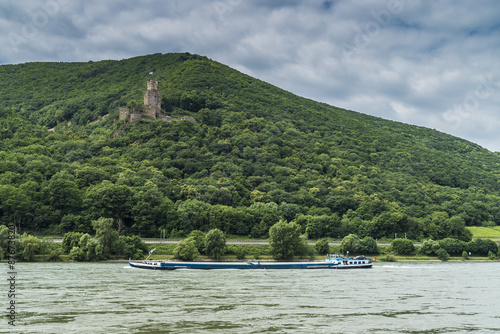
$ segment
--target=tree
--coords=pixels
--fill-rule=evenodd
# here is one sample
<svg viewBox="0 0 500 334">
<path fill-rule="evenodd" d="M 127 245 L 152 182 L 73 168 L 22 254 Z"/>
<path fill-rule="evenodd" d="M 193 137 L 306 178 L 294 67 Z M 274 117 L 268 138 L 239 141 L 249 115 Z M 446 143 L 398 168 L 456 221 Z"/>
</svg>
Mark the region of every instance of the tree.
<svg viewBox="0 0 500 334">
<path fill-rule="evenodd" d="M 3 259 L 3 253 L 8 251 L 9 235 L 9 229 L 8 227 L 4 225 L 0 225 L 0 249 L 2 250 L 2 254 L 0 254 L 0 260 Z"/>
<path fill-rule="evenodd" d="M 134 205 L 132 208 L 132 215 L 134 219 L 134 223 L 132 227 L 133 232 L 145 236 L 153 236 L 157 231 L 157 226 L 162 225 L 165 216 L 169 214 L 174 204 L 160 192 L 155 184 L 148 180 L 142 189 L 142 190 L 135 194 L 134 199 Z"/>
<path fill-rule="evenodd" d="M 56 210 L 60 210 L 64 214 L 77 212 L 81 205 L 81 195 L 74 176 L 65 171 L 61 171 L 52 176 L 48 184 L 43 190 L 44 196 L 50 205 Z"/>
<path fill-rule="evenodd" d="M 360 246 L 360 241 L 359 237 L 355 234 L 349 234 L 348 236 L 344 237 L 341 243 L 341 246 L 342 252 L 347 252 L 356 253 L 358 250 Z"/>
<path fill-rule="evenodd" d="M 359 248 L 358 252 L 364 254 L 378 254 L 379 252 L 378 246 L 376 241 L 371 237 L 368 236 L 363 238 L 360 242 Z"/>
<path fill-rule="evenodd" d="M 282 202 L 279 206 L 279 210 L 284 219 L 288 221 L 292 221 L 295 217 L 297 214 L 301 213 L 301 210 L 299 205 L 295 204 L 291 204 L 284 202 Z"/>
<path fill-rule="evenodd" d="M 126 108 L 128 108 L 131 112 L 143 110 L 144 106 L 143 104 L 138 102 L 135 100 L 131 100 L 126 104 Z"/>
<path fill-rule="evenodd" d="M 68 232 L 64 234 L 64 237 L 62 243 L 62 248 L 63 252 L 69 254 L 73 247 L 77 247 L 79 244 L 80 239 L 83 235 L 83 233 L 79 232 Z"/>
<path fill-rule="evenodd" d="M 40 239 L 34 236 L 24 233 L 21 237 L 21 246 L 22 250 L 20 256 L 21 254 L 22 259 L 26 261 L 32 261 L 34 258 L 35 254 L 37 254 L 40 248 L 41 243 Z"/>
<path fill-rule="evenodd" d="M 199 253 L 196 246 L 196 242 L 194 238 L 193 237 L 189 237 L 185 239 L 180 241 L 175 248 L 173 254 L 176 259 L 184 260 L 187 261 L 191 261 L 198 257 Z"/>
<path fill-rule="evenodd" d="M 201 229 L 207 225 L 208 225 L 208 216 L 210 205 L 201 201 L 188 199 L 181 202 L 176 203 L 177 209 L 177 213 L 179 217 L 179 229 L 184 231 L 186 234 L 192 230 Z"/>
<path fill-rule="evenodd" d="M 326 233 L 327 223 L 327 219 L 321 219 L 324 218 L 328 218 L 328 216 L 324 215 L 322 216 L 309 216 L 308 222 L 306 226 L 306 233 L 308 238 L 313 239 L 320 238 L 324 237 Z"/>
<path fill-rule="evenodd" d="M 198 252 L 200 253 L 204 253 L 205 249 L 205 233 L 199 230 L 192 230 L 188 236 L 194 238 Z"/>
<path fill-rule="evenodd" d="M 326 238 L 322 238 L 317 241 L 314 247 L 316 252 L 319 254 L 326 255 L 330 253 L 330 249 L 328 243 L 328 239 Z"/>
<path fill-rule="evenodd" d="M 226 238 L 224 234 L 221 230 L 217 229 L 211 229 L 205 236 L 204 244 L 205 246 L 205 252 L 210 258 L 219 260 L 225 252 L 226 248 Z"/>
<path fill-rule="evenodd" d="M 251 235 L 254 237 L 262 237 L 267 235 L 271 226 L 280 219 L 280 214 L 278 210 L 278 206 L 275 202 L 266 203 L 262 203 L 258 202 L 253 204 L 249 207 L 249 211 L 254 217 L 254 225 L 252 228 Z"/>
<path fill-rule="evenodd" d="M 112 253 L 116 253 L 116 245 L 119 238 L 118 232 L 113 228 L 114 222 L 112 218 L 106 218 L 100 217 L 99 219 L 92 222 L 92 226 L 96 232 L 96 242 L 97 240 L 96 253 L 98 257 L 108 258 Z"/>
<path fill-rule="evenodd" d="M 148 248 L 146 244 L 142 240 L 139 236 L 120 236 L 119 239 L 120 246 L 119 247 L 119 253 L 124 256 L 128 258 L 138 259 L 144 256 L 148 252 Z"/>
<path fill-rule="evenodd" d="M 393 240 L 392 244 L 393 250 L 394 250 L 396 254 L 403 255 L 410 255 L 414 253 L 415 249 L 414 245 L 412 241 L 408 239 L 404 239 L 398 238 Z"/>
<path fill-rule="evenodd" d="M 275 259 L 280 259 L 287 260 L 291 259 L 302 250 L 303 246 L 300 236 L 301 232 L 301 227 L 295 222 L 288 223 L 283 220 L 281 220 L 269 229 L 269 242 L 272 254 Z"/>
<path fill-rule="evenodd" d="M 77 231 L 81 232 L 89 230 L 91 228 L 83 223 L 84 221 L 82 216 L 71 214 L 67 214 L 61 218 L 61 223 L 60 221 L 59 227 L 62 232 Z M 71 250 L 71 248 L 67 251 Z"/>
<path fill-rule="evenodd" d="M 90 186 L 86 191 L 84 203 L 87 210 L 88 216 L 92 219 L 96 219 L 100 217 L 108 217 L 117 219 L 118 218 L 123 219 L 129 217 L 131 209 L 133 206 L 131 202 L 132 198 L 132 194 L 131 189 L 127 186 L 114 184 L 106 180 L 98 184 Z"/>
<path fill-rule="evenodd" d="M 18 223 L 19 231 L 21 230 L 21 223 L 23 214 L 25 214 L 30 206 L 31 202 L 31 198 L 27 195 L 25 190 L 21 188 L 17 188 L 13 186 L 9 185 L 0 185 L 0 208 L 2 208 L 8 218 L 13 214 L 13 218 L 12 221 L 14 224 Z"/>
</svg>

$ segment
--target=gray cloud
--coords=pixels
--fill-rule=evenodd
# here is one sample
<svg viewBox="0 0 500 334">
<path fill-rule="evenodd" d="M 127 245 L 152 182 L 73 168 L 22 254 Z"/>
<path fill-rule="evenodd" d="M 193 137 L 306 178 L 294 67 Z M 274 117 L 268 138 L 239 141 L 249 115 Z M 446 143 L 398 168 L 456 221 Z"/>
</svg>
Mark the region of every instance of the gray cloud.
<svg viewBox="0 0 500 334">
<path fill-rule="evenodd" d="M 500 67 L 496 59 L 500 49 L 500 8 L 495 1 L 442 1 L 438 2 L 385 0 L 343 1 L 316 1 L 312 0 L 276 1 L 223 0 L 215 1 L 185 0 L 132 2 L 119 0 L 74 2 L 67 0 L 35 0 L 22 2 L 9 1 L 0 3 L 1 63 L 17 63 L 29 61 L 79 61 L 126 58 L 149 53 L 186 51 L 204 55 L 302 96 L 380 117 L 433 128 L 473 141 L 491 150 L 500 151 L 497 110 L 500 100 Z"/>
</svg>

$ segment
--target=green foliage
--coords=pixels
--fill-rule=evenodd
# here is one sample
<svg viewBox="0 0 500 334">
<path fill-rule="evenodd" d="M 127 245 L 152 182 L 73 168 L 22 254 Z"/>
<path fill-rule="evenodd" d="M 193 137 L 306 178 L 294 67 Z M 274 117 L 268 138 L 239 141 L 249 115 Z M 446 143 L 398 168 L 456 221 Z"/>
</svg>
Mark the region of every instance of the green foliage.
<svg viewBox="0 0 500 334">
<path fill-rule="evenodd" d="M 328 243 L 328 239 L 324 238 L 320 239 L 316 242 L 314 247 L 315 251 L 319 254 L 326 255 L 330 253 L 330 249 Z"/>
<path fill-rule="evenodd" d="M 466 228 L 472 233 L 472 237 L 475 238 L 496 238 L 500 239 L 500 226 L 486 227 L 472 226 Z"/>
<path fill-rule="evenodd" d="M 77 246 L 76 246 L 72 248 L 69 254 L 71 259 L 74 261 L 85 261 L 86 259 L 86 255 L 84 250 Z"/>
<path fill-rule="evenodd" d="M 245 258 L 247 254 L 247 250 L 246 248 L 239 245 L 238 246 L 234 248 L 234 254 L 235 254 L 237 259 L 241 260 L 245 259 Z"/>
<path fill-rule="evenodd" d="M 349 235 L 343 238 L 341 244 L 341 248 L 343 253 L 349 252 L 351 253 L 355 253 L 359 251 L 361 241 L 357 235 L 355 234 L 349 234 Z"/>
<path fill-rule="evenodd" d="M 191 261 L 195 259 L 199 256 L 199 253 L 196 246 L 196 242 L 194 238 L 193 237 L 189 237 L 179 242 L 177 246 L 175 247 L 173 256 L 177 259 L 188 261 Z"/>
<path fill-rule="evenodd" d="M 92 222 L 92 226 L 96 232 L 96 246 L 95 253 L 98 258 L 100 257 L 107 258 L 113 253 L 116 254 L 117 247 L 117 243 L 119 239 L 118 233 L 113 227 L 114 223 L 113 219 L 100 217 L 99 219 Z"/>
<path fill-rule="evenodd" d="M 449 255 L 447 251 L 443 248 L 439 248 L 436 252 L 437 257 L 442 261 L 448 261 L 449 259 Z"/>
<path fill-rule="evenodd" d="M 51 250 L 48 257 L 48 261 L 55 262 L 62 261 L 61 255 L 62 251 L 60 248 L 55 249 Z"/>
<path fill-rule="evenodd" d="M 192 230 L 188 236 L 194 238 L 197 249 L 199 253 L 205 253 L 205 233 L 199 230 Z"/>
<path fill-rule="evenodd" d="M 420 248 L 418 250 L 418 254 L 426 255 L 428 256 L 435 255 L 437 250 L 441 248 L 440 243 L 431 239 L 429 239 L 423 241 Z"/>
<path fill-rule="evenodd" d="M 41 243 L 40 239 L 34 236 L 25 233 L 21 236 L 20 247 L 21 245 L 20 258 L 26 261 L 33 261 L 36 254 L 38 254 L 40 249 Z"/>
<path fill-rule="evenodd" d="M 142 240 L 139 236 L 119 236 L 118 249 L 120 249 L 119 254 L 128 258 L 135 259 L 139 259 L 145 256 L 148 252 L 148 248 L 146 244 Z"/>
<path fill-rule="evenodd" d="M 69 254 L 70 252 L 73 248 L 78 246 L 80 239 L 83 235 L 83 233 L 79 232 L 66 232 L 64 236 L 62 243 L 62 249 L 64 253 Z"/>
<path fill-rule="evenodd" d="M 498 254 L 498 246 L 493 240 L 487 239 L 476 239 L 474 240 L 469 242 L 466 247 L 470 253 L 471 252 L 474 255 L 478 255 L 487 256 L 490 251 L 494 253 L 494 254 Z"/>
<path fill-rule="evenodd" d="M 0 249 L 2 249 L 2 254 L 0 254 L 0 260 L 4 258 L 3 255 L 8 253 L 7 252 L 9 243 L 9 229 L 8 227 L 4 225 L 0 225 Z"/>
<path fill-rule="evenodd" d="M 448 254 L 453 255 L 460 255 L 467 248 L 467 244 L 463 241 L 451 238 L 446 238 L 444 239 L 439 241 L 439 243 L 440 247 L 444 249 Z M 437 256 L 437 251 L 436 254 Z"/>
<path fill-rule="evenodd" d="M 226 251 L 226 238 L 224 234 L 221 230 L 217 229 L 211 229 L 205 236 L 204 242 L 204 246 L 205 252 L 210 258 L 219 260 Z"/>
<path fill-rule="evenodd" d="M 469 260 L 469 256 L 467 251 L 463 251 L 462 254 L 462 258 L 466 260 Z"/>
<path fill-rule="evenodd" d="M 396 254 L 403 255 L 410 255 L 414 254 L 415 250 L 415 247 L 412 241 L 408 239 L 403 239 L 399 238 L 393 240 L 392 245 L 393 249 Z"/>
<path fill-rule="evenodd" d="M 275 259 L 280 259 L 287 260 L 292 259 L 295 255 L 300 254 L 303 249 L 303 243 L 300 237 L 301 231 L 301 226 L 294 222 L 287 223 L 285 220 L 280 220 L 269 229 L 269 242 L 272 254 Z"/>
<path fill-rule="evenodd" d="M 395 256 L 391 255 L 388 255 L 384 256 L 378 259 L 381 261 L 384 262 L 397 262 L 397 258 Z"/>
<path fill-rule="evenodd" d="M 367 236 L 363 238 L 360 242 L 358 252 L 362 254 L 369 254 L 374 255 L 379 254 L 379 251 L 377 243 L 373 238 Z"/>
<path fill-rule="evenodd" d="M 468 227 L 500 225 L 500 156 L 467 141 L 432 130 L 385 120 L 301 98 L 203 57 L 183 54 L 155 54 L 123 60 L 80 63 L 35 63 L 0 66 L 0 219 L 1 223 L 14 222 L 20 229 L 41 232 L 54 228 L 64 232 L 92 233 L 92 222 L 102 217 L 113 219 L 120 234 L 153 237 L 164 229 L 170 237 L 184 237 L 194 230 L 207 231 L 216 227 L 227 234 L 268 238 L 269 228 L 279 220 L 295 221 L 310 238 L 342 238 L 350 234 L 376 238 L 406 235 L 413 240 L 453 238 L 468 242 L 472 239 Z M 165 114 L 158 120 L 139 120 L 132 125 L 117 121 L 119 107 L 140 108 L 148 74 L 152 70 L 159 82 Z M 96 254 L 107 256 L 117 252 L 119 245 L 107 245 L 100 236 L 96 241 Z M 192 116 L 196 121 L 171 121 L 179 116 Z M 64 245 L 64 252 L 69 253 L 75 245 Z"/>
</svg>

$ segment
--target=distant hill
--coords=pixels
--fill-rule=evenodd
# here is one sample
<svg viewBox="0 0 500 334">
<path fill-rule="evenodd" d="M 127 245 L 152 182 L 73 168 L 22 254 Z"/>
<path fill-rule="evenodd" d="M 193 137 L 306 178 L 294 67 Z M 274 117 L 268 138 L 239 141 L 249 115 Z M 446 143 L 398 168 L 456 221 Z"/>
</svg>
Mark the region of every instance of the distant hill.
<svg viewBox="0 0 500 334">
<path fill-rule="evenodd" d="M 500 156 L 473 143 L 434 130 L 381 119 L 299 97 L 204 57 L 183 53 L 179 54 L 156 54 L 118 61 L 113 60 L 83 63 L 32 63 L 0 66 L 0 213 L 3 224 L 13 220 L 23 228 L 54 233 L 69 231 L 91 232 L 91 221 L 101 217 L 114 218 L 122 233 L 155 236 L 163 229 L 170 236 L 184 235 L 194 229 L 207 230 L 216 226 L 229 234 L 266 236 L 269 227 L 281 219 L 297 221 L 309 237 L 342 237 L 350 233 L 378 238 L 405 234 L 413 239 L 449 237 L 471 238 L 464 226 L 500 225 Z M 158 80 L 165 120 L 139 120 L 132 124 L 118 120 L 118 109 L 133 100 L 141 101 L 149 77 Z M 181 116 L 192 116 L 196 121 L 164 121 Z"/>
</svg>

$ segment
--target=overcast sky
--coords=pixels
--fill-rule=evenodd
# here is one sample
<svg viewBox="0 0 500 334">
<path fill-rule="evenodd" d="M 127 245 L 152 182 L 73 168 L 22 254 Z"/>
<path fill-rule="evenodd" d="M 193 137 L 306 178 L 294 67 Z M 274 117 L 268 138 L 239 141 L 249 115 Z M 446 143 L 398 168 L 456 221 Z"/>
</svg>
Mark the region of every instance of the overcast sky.
<svg viewBox="0 0 500 334">
<path fill-rule="evenodd" d="M 115 0 L 5 0 L 0 2 L 0 65 L 37 61 L 80 61 L 127 58 L 151 53 L 188 52 L 204 55 L 260 79 L 304 97 L 383 118 L 436 129 L 474 142 L 493 151 L 500 151 L 500 2 L 493 0 L 464 1 L 376 0 L 336 1 L 296 0 L 149 0 L 136 1 Z"/>
</svg>

